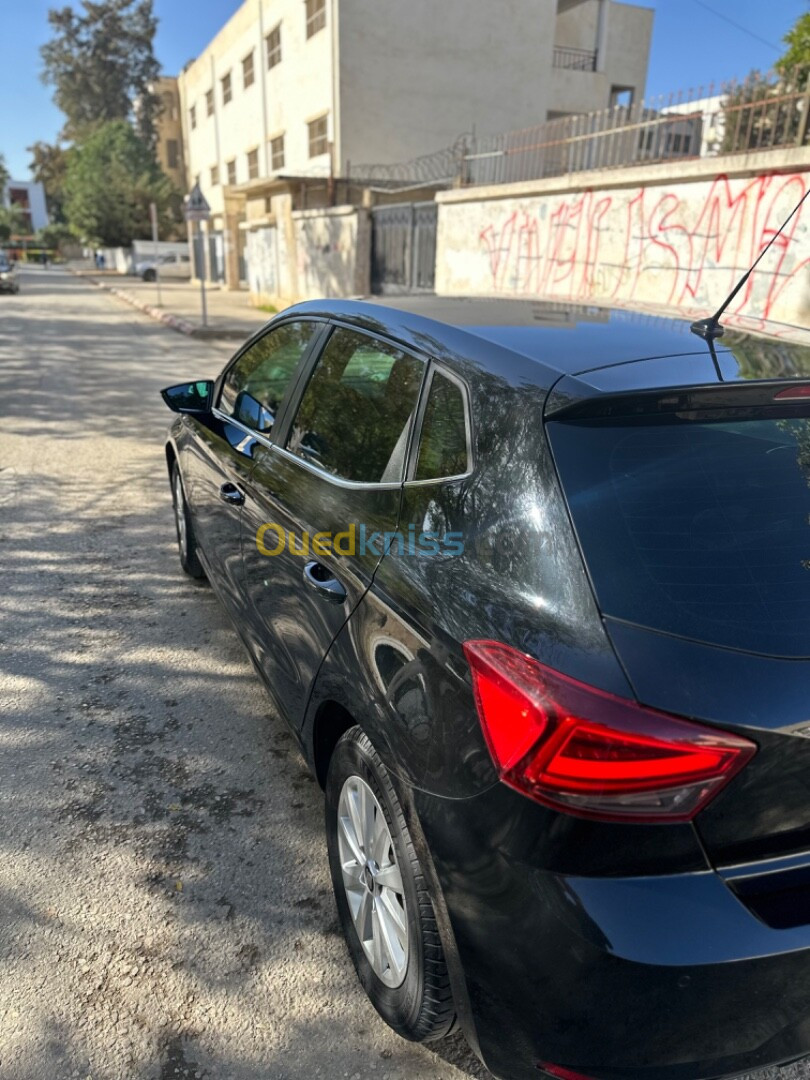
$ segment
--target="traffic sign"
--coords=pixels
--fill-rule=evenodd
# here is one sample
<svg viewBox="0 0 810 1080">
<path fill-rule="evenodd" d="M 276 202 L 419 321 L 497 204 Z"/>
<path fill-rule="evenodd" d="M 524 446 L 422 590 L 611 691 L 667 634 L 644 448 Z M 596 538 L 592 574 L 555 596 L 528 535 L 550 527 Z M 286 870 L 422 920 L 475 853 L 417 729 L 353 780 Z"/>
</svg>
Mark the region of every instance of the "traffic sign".
<svg viewBox="0 0 810 1080">
<path fill-rule="evenodd" d="M 200 188 L 199 183 L 196 183 L 184 202 L 183 210 L 186 221 L 207 221 L 210 217 L 211 213 L 211 209 Z"/>
</svg>

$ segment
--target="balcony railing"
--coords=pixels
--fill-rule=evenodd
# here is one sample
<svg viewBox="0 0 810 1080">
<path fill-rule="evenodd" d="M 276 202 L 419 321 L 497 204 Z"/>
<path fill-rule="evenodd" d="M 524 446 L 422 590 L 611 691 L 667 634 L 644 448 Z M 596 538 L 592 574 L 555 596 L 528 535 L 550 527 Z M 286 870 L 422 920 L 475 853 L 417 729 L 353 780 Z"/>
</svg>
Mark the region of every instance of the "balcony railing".
<svg viewBox="0 0 810 1080">
<path fill-rule="evenodd" d="M 596 70 L 597 52 L 575 48 L 555 46 L 553 53 L 553 67 L 571 70 L 592 72 Z"/>
</svg>

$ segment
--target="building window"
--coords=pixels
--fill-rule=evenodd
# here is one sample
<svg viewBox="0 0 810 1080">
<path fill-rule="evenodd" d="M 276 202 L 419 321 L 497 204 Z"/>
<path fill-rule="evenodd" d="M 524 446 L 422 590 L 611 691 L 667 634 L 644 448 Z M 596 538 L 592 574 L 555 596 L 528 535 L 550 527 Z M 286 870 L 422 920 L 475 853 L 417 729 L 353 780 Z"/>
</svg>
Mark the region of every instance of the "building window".
<svg viewBox="0 0 810 1080">
<path fill-rule="evenodd" d="M 213 188 L 219 184 L 219 170 L 218 165 L 213 165 L 210 170 L 210 183 Z"/>
<path fill-rule="evenodd" d="M 235 185 L 237 181 L 236 159 L 232 159 L 226 163 L 227 175 L 227 181 L 228 185 Z"/>
<path fill-rule="evenodd" d="M 282 134 L 270 140 L 271 158 L 271 166 L 273 171 L 277 171 L 284 168 L 285 160 L 284 135 Z"/>
<path fill-rule="evenodd" d="M 168 93 L 164 93 L 162 96 L 163 102 L 163 110 L 165 118 L 173 121 L 176 120 L 176 111 L 174 98 L 172 94 Z"/>
<path fill-rule="evenodd" d="M 177 169 L 179 164 L 179 147 L 177 139 L 168 139 L 166 142 L 166 155 L 167 167 L 173 170 Z"/>
<path fill-rule="evenodd" d="M 245 89 L 251 86 L 254 81 L 254 53 L 252 49 L 251 52 L 246 55 L 242 61 L 243 85 Z"/>
<path fill-rule="evenodd" d="M 231 101 L 232 97 L 232 89 L 231 74 L 230 72 L 221 79 L 222 95 L 223 105 L 225 105 Z"/>
<path fill-rule="evenodd" d="M 258 149 L 253 149 L 247 153 L 246 158 L 247 156 L 248 179 L 251 180 L 257 179 L 259 175 L 259 170 Z"/>
<path fill-rule="evenodd" d="M 212 88 L 205 93 L 206 111 L 207 116 L 211 116 L 214 112 L 214 92 Z"/>
<path fill-rule="evenodd" d="M 282 57 L 281 46 L 281 26 L 280 24 L 266 36 L 266 49 L 267 66 L 270 70 L 279 63 Z"/>
<path fill-rule="evenodd" d="M 313 158 L 327 153 L 329 148 L 328 141 L 328 113 L 308 123 L 308 135 L 309 157 Z"/>
<path fill-rule="evenodd" d="M 310 38 L 325 27 L 326 23 L 326 0 L 305 0 L 306 8 L 306 37 Z"/>
<path fill-rule="evenodd" d="M 197 122 L 196 121 L 196 106 L 191 106 L 189 112 L 190 122 L 190 126 L 192 130 L 196 129 Z"/>
</svg>

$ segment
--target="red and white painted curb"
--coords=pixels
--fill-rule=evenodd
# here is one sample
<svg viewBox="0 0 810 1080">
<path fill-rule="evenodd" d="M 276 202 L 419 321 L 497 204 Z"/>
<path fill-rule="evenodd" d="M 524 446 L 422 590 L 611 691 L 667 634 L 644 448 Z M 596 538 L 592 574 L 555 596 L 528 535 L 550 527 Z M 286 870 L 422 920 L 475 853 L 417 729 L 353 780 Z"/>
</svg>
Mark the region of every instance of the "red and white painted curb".
<svg viewBox="0 0 810 1080">
<path fill-rule="evenodd" d="M 156 320 L 185 335 L 194 336 L 198 328 L 189 321 L 144 302 L 126 291 L 110 285 L 93 277 L 68 268 L 74 275 L 110 293 Z"/>
</svg>

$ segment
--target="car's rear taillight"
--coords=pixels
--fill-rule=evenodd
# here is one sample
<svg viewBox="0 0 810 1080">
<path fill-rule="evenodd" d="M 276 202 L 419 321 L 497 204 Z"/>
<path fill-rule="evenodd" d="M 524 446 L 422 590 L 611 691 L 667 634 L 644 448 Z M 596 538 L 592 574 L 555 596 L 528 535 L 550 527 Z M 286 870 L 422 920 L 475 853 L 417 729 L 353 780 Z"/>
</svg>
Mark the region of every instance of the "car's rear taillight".
<svg viewBox="0 0 810 1080">
<path fill-rule="evenodd" d="M 539 1063 L 538 1068 L 543 1070 L 548 1075 L 558 1078 L 558 1080 L 591 1080 L 591 1078 L 583 1074 L 567 1068 L 546 1063 Z"/>
<path fill-rule="evenodd" d="M 505 644 L 491 641 L 468 641 L 463 647 L 472 673 L 476 702 L 484 735 L 501 780 L 545 805 L 570 813 L 607 820 L 670 822 L 691 820 L 756 753 L 757 745 L 747 740 L 647 708 L 580 683 L 549 668 Z"/>
</svg>

